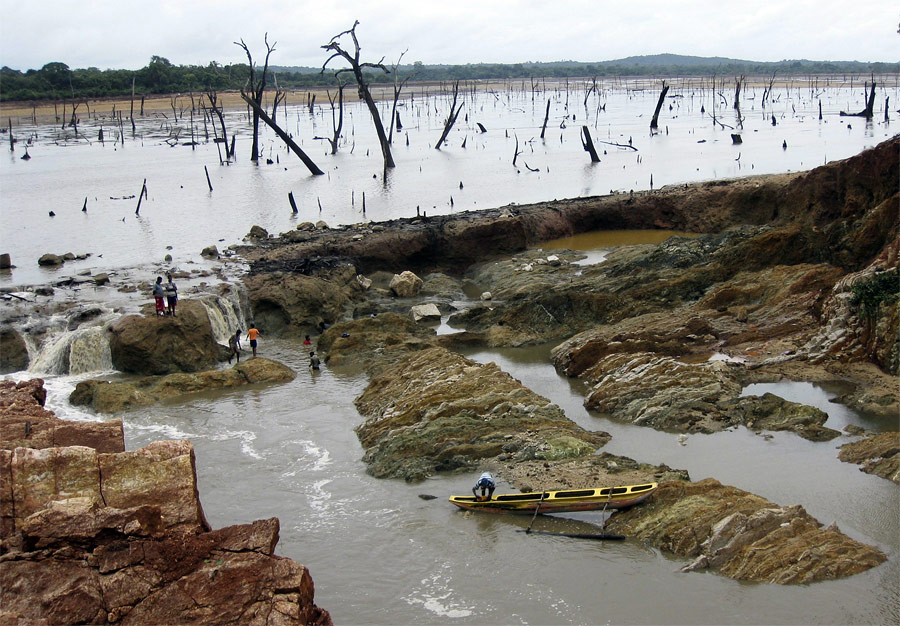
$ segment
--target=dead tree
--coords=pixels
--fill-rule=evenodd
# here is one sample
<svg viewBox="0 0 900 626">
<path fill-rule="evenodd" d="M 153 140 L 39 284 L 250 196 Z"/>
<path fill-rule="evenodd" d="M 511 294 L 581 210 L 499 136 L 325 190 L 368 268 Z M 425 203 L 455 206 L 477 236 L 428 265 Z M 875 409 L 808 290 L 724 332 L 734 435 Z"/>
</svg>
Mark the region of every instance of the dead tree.
<svg viewBox="0 0 900 626">
<path fill-rule="evenodd" d="M 278 106 L 281 103 L 286 99 L 286 92 L 276 86 L 276 90 L 273 103 L 272 112 L 272 119 L 274 123 L 276 120 L 276 114 Z"/>
<path fill-rule="evenodd" d="M 550 106 L 551 102 L 548 97 L 545 113 L 545 117 L 543 123 L 541 132 L 540 137 L 543 140 L 545 137 L 545 132 L 549 117 Z"/>
<path fill-rule="evenodd" d="M 745 77 L 743 74 L 740 76 L 735 78 L 735 93 L 734 97 L 733 108 L 738 111 L 740 110 L 740 94 L 742 86 Z"/>
<path fill-rule="evenodd" d="M 772 76 L 766 88 L 764 89 L 762 97 L 762 108 L 765 109 L 766 105 L 767 98 L 771 96 L 771 91 L 772 91 L 776 73 L 774 70 Z"/>
<path fill-rule="evenodd" d="M 584 150 L 590 154 L 591 160 L 594 164 L 601 161 L 598 155 L 587 126 L 586 125 L 582 127 L 582 142 Z"/>
<path fill-rule="evenodd" d="M 862 111 L 855 113 L 849 113 L 842 111 L 840 112 L 840 116 L 854 116 L 863 117 L 868 120 L 872 119 L 874 115 L 874 107 L 876 83 L 874 80 L 874 75 L 872 75 L 872 80 L 871 91 L 869 88 L 869 83 L 865 82 L 866 106 Z"/>
<path fill-rule="evenodd" d="M 397 62 L 393 67 L 394 78 L 393 91 L 393 100 L 391 118 L 391 123 L 389 127 L 388 142 L 392 144 L 392 137 L 395 125 L 398 131 L 402 129 L 402 125 L 400 122 L 399 113 L 397 109 L 398 100 L 402 89 L 412 76 L 411 75 L 398 82 L 399 74 L 399 66 L 403 56 L 407 53 L 406 49 L 399 57 Z"/>
<path fill-rule="evenodd" d="M 342 133 L 343 117 L 343 91 L 347 84 L 342 82 L 337 77 L 338 91 L 333 98 L 329 90 L 327 93 L 331 107 L 333 128 L 333 134 L 332 138 L 326 138 L 329 142 L 331 146 L 331 155 L 337 154 L 339 139 Z M 337 100 L 337 119 L 335 116 L 335 100 Z"/>
<path fill-rule="evenodd" d="M 244 90 L 241 90 L 241 96 L 254 112 L 254 115 L 258 117 L 278 134 L 278 135 L 299 158 L 300 158 L 313 175 L 322 175 L 324 174 L 300 147 L 293 141 L 289 135 L 274 122 L 256 102 L 252 97 L 248 96 Z"/>
<path fill-rule="evenodd" d="M 464 103 L 460 103 L 458 109 L 457 106 L 459 81 L 457 80 L 454 86 L 453 98 L 448 116 L 445 121 L 444 128 L 439 140 L 434 147 L 435 149 L 440 150 L 441 146 L 455 123 Z"/>
<path fill-rule="evenodd" d="M 667 93 L 670 87 L 663 81 L 663 87 L 658 100 L 650 125 L 650 129 L 654 130 L 658 128 L 658 119 L 661 108 L 664 101 Z"/>
<path fill-rule="evenodd" d="M 217 106 L 217 93 L 214 91 L 208 91 L 206 95 L 210 103 L 211 109 L 217 116 L 219 120 L 222 132 L 222 141 L 225 145 L 226 159 L 230 160 L 232 155 L 229 147 L 223 111 L 220 107 Z"/>
<path fill-rule="evenodd" d="M 364 100 L 372 117 L 383 154 L 385 169 L 396 167 L 391 152 L 390 145 L 382 121 L 363 74 L 364 68 L 379 69 L 386 73 L 390 73 L 380 60 L 378 63 L 360 62 L 360 46 L 354 29 L 360 23 L 356 20 L 352 28 L 342 32 L 332 38 L 328 44 L 321 47 L 326 50 L 330 50 L 333 54 L 323 63 L 322 72 L 330 61 L 338 57 L 342 57 L 350 64 L 351 68 L 343 68 L 336 73 L 352 72 L 357 82 L 360 98 Z M 338 40 L 348 33 L 352 39 L 354 50 L 352 54 L 342 48 Z"/>
<path fill-rule="evenodd" d="M 252 99 L 256 106 L 252 108 L 254 113 L 253 118 L 253 132 L 251 160 L 255 163 L 258 159 L 258 129 L 260 116 L 258 112 L 262 110 L 262 98 L 265 91 L 269 57 L 275 49 L 275 43 L 270 45 L 267 40 L 267 32 L 264 36 L 264 40 L 267 50 L 263 69 L 259 78 L 257 79 L 255 65 L 248 47 L 243 40 L 234 43 L 243 49 L 248 57 L 249 71 L 249 75 L 247 83 L 252 95 Z"/>
</svg>

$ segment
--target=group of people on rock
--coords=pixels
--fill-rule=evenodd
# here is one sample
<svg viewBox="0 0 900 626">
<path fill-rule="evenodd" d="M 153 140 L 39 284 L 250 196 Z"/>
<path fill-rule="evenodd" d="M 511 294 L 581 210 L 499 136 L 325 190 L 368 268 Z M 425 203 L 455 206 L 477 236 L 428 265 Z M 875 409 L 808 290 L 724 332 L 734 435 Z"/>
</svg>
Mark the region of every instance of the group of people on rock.
<svg viewBox="0 0 900 626">
<path fill-rule="evenodd" d="M 163 276 L 157 276 L 156 281 L 153 286 L 153 294 L 155 301 L 156 316 L 176 316 L 177 294 L 177 287 L 173 281 L 172 275 L 169 271 L 166 275 L 168 282 L 163 284 Z M 230 352 L 228 360 L 230 364 L 233 358 L 239 363 L 240 359 L 242 329 L 238 328 L 234 335 L 229 337 L 229 346 Z M 249 341 L 253 357 L 257 357 L 258 338 L 261 333 L 255 326 L 252 321 L 245 337 Z M 309 351 L 310 360 L 309 365 L 310 370 L 316 371 L 320 369 L 320 360 L 316 355 L 315 351 Z M 306 335 L 303 342 L 304 347 L 312 346 L 310 335 Z M 327 328 L 327 324 L 321 323 L 322 328 Z"/>
<path fill-rule="evenodd" d="M 163 284 L 163 276 L 157 276 L 156 281 L 153 287 L 153 294 L 155 301 L 156 316 L 176 316 L 177 292 L 177 287 L 173 281 L 172 273 L 167 273 L 166 275 L 168 282 Z"/>
</svg>

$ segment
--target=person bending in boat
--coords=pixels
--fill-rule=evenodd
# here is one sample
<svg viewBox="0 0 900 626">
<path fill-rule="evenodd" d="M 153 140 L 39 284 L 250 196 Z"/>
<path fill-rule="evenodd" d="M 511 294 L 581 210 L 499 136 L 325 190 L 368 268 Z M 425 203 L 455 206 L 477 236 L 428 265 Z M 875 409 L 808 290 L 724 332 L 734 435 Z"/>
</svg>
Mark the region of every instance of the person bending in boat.
<svg viewBox="0 0 900 626">
<path fill-rule="evenodd" d="M 490 500 L 496 487 L 495 482 L 492 476 L 489 472 L 483 472 L 480 477 L 472 489 L 473 493 L 478 500 L 481 501 L 485 499 Z M 477 491 L 480 487 L 481 493 L 481 497 L 478 496 Z"/>
</svg>

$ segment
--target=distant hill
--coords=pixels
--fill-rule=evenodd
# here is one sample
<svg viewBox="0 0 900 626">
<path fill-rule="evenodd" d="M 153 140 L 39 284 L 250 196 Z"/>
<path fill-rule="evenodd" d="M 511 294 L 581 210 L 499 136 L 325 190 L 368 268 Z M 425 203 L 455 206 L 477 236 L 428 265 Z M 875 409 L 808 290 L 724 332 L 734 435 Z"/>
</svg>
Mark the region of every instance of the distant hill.
<svg viewBox="0 0 900 626">
<path fill-rule="evenodd" d="M 450 64 L 423 64 L 401 65 L 398 72 L 402 75 L 416 74 L 419 79 L 428 80 L 435 74 L 450 74 L 452 78 L 499 78 L 535 76 L 647 75 L 652 74 L 693 75 L 729 72 L 750 74 L 759 73 L 770 74 L 775 71 L 780 74 L 803 73 L 892 73 L 900 71 L 900 63 L 873 63 L 854 61 L 814 61 L 805 59 L 764 62 L 723 57 L 703 57 L 665 53 L 661 54 L 633 56 L 617 59 L 592 62 L 583 62 L 566 60 L 551 62 L 529 62 L 509 64 L 485 63 L 456 65 Z M 283 66 L 269 66 L 273 72 L 303 74 L 320 73 L 321 67 Z M 464 76 L 464 74 L 477 74 L 477 76 Z"/>
<path fill-rule="evenodd" d="M 719 57 L 699 57 L 671 54 L 658 54 L 595 62 L 566 61 L 504 64 L 494 63 L 426 65 L 420 62 L 399 66 L 398 78 L 421 81 L 561 79 L 571 77 L 610 77 L 629 76 L 664 77 L 726 75 L 767 76 L 832 75 L 900 74 L 900 63 L 872 63 L 849 61 L 784 60 L 779 62 L 761 62 Z M 71 69 L 63 62 L 50 62 L 40 69 L 23 72 L 6 67 L 0 68 L 0 101 L 26 101 L 92 98 L 115 96 L 181 93 L 239 89 L 245 85 L 249 71 L 247 64 L 221 65 L 213 61 L 207 66 L 175 65 L 164 57 L 154 56 L 146 67 L 136 70 Z M 277 86 L 288 89 L 302 89 L 335 86 L 334 67 L 323 73 L 320 67 L 305 67 L 269 65 L 269 72 L 277 76 Z M 365 73 L 371 83 L 392 83 L 396 76 L 378 71 Z"/>
</svg>

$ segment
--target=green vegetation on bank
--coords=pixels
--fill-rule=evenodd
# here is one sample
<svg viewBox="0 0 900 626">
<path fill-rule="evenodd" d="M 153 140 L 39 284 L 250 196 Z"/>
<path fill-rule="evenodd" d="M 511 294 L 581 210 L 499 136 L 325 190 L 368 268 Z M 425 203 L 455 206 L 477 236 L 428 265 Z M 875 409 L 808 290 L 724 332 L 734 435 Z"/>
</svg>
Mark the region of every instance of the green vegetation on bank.
<svg viewBox="0 0 900 626">
<path fill-rule="evenodd" d="M 882 303 L 894 303 L 900 296 L 900 266 L 891 270 L 878 273 L 866 280 L 859 281 L 851 287 L 852 294 L 851 303 L 859 312 L 860 317 L 872 319 L 876 317 L 879 308 Z"/>
<path fill-rule="evenodd" d="M 900 63 L 827 62 L 796 60 L 767 63 L 731 59 L 661 54 L 594 63 L 564 61 L 548 63 L 425 65 L 420 62 L 399 66 L 397 73 L 400 80 L 410 77 L 420 81 L 495 79 L 538 79 L 542 78 L 642 76 L 646 77 L 734 75 L 763 76 L 836 75 L 845 77 L 900 73 Z M 153 56 L 147 66 L 137 70 L 101 70 L 97 68 L 73 69 L 61 62 L 48 63 L 38 70 L 18 71 L 5 66 L 0 69 L 0 101 L 15 101 L 79 99 L 139 95 L 235 90 L 244 86 L 250 72 L 246 63 L 222 65 L 214 61 L 205 66 L 177 65 L 160 56 Z M 333 71 L 321 73 L 318 68 L 278 66 L 270 66 L 268 83 L 288 90 L 335 85 Z M 393 83 L 393 74 L 371 72 L 368 76 L 372 83 Z"/>
</svg>

